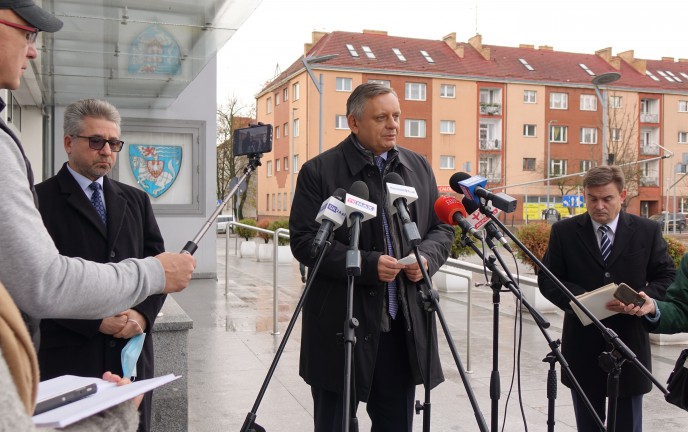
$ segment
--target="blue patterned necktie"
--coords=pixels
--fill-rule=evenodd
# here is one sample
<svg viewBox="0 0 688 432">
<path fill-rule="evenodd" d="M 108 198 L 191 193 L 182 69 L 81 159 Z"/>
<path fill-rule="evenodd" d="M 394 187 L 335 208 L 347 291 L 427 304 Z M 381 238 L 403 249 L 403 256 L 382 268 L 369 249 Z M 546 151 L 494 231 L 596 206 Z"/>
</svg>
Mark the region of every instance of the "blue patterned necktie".
<svg viewBox="0 0 688 432">
<path fill-rule="evenodd" d="M 601 235 L 600 250 L 603 258 L 606 263 L 611 251 L 611 242 L 607 234 L 609 227 L 606 225 L 602 225 L 597 229 L 600 231 Z"/>
<path fill-rule="evenodd" d="M 102 187 L 98 182 L 94 182 L 89 185 L 89 187 L 93 192 L 91 196 L 91 201 L 96 211 L 105 225 L 107 224 L 107 220 L 105 208 L 104 203 L 102 199 L 100 191 Z"/>
<path fill-rule="evenodd" d="M 398 310 L 397 289 L 396 279 L 392 281 L 387 283 L 388 295 L 388 307 L 390 315 L 393 319 L 395 318 Z M 394 256 L 388 220 L 384 209 L 381 205 L 382 218 L 387 247 L 387 254 L 390 256 Z M 386 161 L 380 156 L 375 156 L 375 162 L 381 173 L 383 172 Z"/>
</svg>

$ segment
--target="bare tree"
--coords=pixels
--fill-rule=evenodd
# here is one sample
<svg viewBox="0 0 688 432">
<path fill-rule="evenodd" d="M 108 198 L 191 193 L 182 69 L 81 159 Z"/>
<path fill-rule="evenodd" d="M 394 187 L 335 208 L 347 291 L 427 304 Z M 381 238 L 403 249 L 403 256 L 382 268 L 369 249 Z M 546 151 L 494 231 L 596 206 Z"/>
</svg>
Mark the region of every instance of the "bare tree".
<svg viewBox="0 0 688 432">
<path fill-rule="evenodd" d="M 631 201 L 639 196 L 643 173 L 643 164 L 639 163 L 639 153 L 638 149 L 639 119 L 638 105 L 636 101 L 629 109 L 614 108 L 608 103 L 608 147 L 609 163 L 620 166 L 624 174 L 627 192 L 627 196 L 623 204 L 624 210 L 628 207 Z M 609 96 L 616 96 L 612 92 Z"/>
</svg>

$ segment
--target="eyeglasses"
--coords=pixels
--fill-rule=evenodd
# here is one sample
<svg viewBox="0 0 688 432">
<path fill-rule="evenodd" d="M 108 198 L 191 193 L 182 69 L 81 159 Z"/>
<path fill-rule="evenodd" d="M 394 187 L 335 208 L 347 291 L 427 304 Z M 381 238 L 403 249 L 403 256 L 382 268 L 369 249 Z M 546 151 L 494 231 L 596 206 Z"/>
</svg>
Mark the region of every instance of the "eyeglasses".
<svg viewBox="0 0 688 432">
<path fill-rule="evenodd" d="M 0 19 L 0 24 L 3 24 L 7 26 L 22 30 L 26 32 L 26 41 L 30 44 L 34 44 L 37 38 L 38 34 L 40 30 L 37 28 L 23 25 L 7 21 Z"/>
<path fill-rule="evenodd" d="M 89 143 L 89 147 L 94 150 L 101 150 L 107 142 L 110 146 L 110 150 L 113 152 L 120 152 L 124 145 L 124 141 L 115 139 L 106 139 L 102 137 L 96 136 L 83 136 L 75 135 L 75 137 L 87 139 Z"/>
</svg>

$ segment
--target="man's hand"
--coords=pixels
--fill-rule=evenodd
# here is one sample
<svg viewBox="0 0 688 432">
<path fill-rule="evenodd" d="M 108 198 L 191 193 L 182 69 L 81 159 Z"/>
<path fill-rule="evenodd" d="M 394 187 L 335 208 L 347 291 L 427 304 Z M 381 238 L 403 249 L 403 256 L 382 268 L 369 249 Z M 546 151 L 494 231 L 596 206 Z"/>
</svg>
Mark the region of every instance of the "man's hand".
<svg viewBox="0 0 688 432">
<path fill-rule="evenodd" d="M 112 382 L 117 384 L 117 386 L 121 386 L 131 384 L 131 381 L 127 378 L 122 378 L 119 376 L 108 371 L 103 374 L 102 379 L 107 381 Z M 136 408 L 138 408 L 143 399 L 144 395 L 142 394 L 132 399 L 134 403 Z"/>
<path fill-rule="evenodd" d="M 655 307 L 655 302 L 645 293 L 642 291 L 638 294 L 645 299 L 645 303 L 640 307 L 630 304 L 626 304 L 616 299 L 611 301 L 606 304 L 606 309 L 619 313 L 638 316 L 650 315 L 650 317 L 654 316 L 656 312 Z"/>
<path fill-rule="evenodd" d="M 413 282 L 417 282 L 421 280 L 423 276 L 421 269 L 417 262 L 413 263 L 414 264 L 406 265 L 403 269 L 408 279 Z M 426 258 L 421 255 L 421 259 L 426 271 L 428 270 L 428 263 Z"/>
<path fill-rule="evenodd" d="M 105 318 L 101 321 L 101 325 L 99 327 L 99 332 L 104 334 L 113 335 L 123 330 L 127 323 L 127 315 L 123 312 L 112 317 Z"/>
<path fill-rule="evenodd" d="M 385 282 L 389 282 L 393 281 L 400 270 L 406 267 L 406 266 L 397 262 L 397 259 L 388 255 L 381 255 L 378 262 L 378 276 L 381 281 Z"/>
<path fill-rule="evenodd" d="M 192 255 L 184 253 L 181 254 L 165 252 L 156 256 L 163 266 L 165 273 L 165 288 L 163 292 L 166 294 L 181 291 L 188 286 L 192 273 L 196 266 L 196 260 Z"/>
<path fill-rule="evenodd" d="M 118 338 L 130 339 L 135 336 L 144 332 L 146 328 L 146 321 L 144 316 L 137 311 L 133 309 L 129 309 L 122 313 L 126 315 L 127 320 L 124 327 L 118 332 L 113 334 L 113 337 Z"/>
</svg>

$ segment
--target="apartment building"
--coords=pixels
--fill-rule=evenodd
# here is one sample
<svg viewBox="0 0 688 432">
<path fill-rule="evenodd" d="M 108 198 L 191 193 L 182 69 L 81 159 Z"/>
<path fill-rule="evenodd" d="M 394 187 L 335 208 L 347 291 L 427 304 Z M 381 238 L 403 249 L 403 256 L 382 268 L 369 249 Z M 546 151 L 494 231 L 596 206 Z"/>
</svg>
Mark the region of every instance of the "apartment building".
<svg viewBox="0 0 688 432">
<path fill-rule="evenodd" d="M 519 207 L 508 219 L 515 221 L 537 218 L 548 203 L 567 215 L 584 211 L 575 198 L 582 195 L 581 173 L 606 161 L 624 166 L 629 185 L 628 212 L 647 216 L 667 209 L 688 210 L 688 182 L 681 179 L 688 163 L 688 60 L 668 58 L 653 60 L 635 59 L 632 50 L 614 55 L 610 47 L 591 54 L 557 52 L 552 47 L 525 45 L 506 47 L 483 44 L 480 34 L 463 43 L 453 33 L 440 40 L 426 40 L 392 36 L 383 31 L 313 33 L 312 42 L 305 44 L 304 55 L 266 85 L 257 96 L 257 120 L 275 125 L 273 152 L 264 156 L 263 166 L 258 169 L 258 216 L 269 218 L 287 218 L 300 164 L 339 143 L 349 134 L 345 114 L 346 98 L 359 83 L 375 81 L 392 87 L 399 96 L 402 114 L 398 144 L 424 155 L 433 166 L 440 191 L 450 193 L 449 179 L 457 170 L 488 178 L 488 188 L 503 191 L 518 199 Z"/>
</svg>

